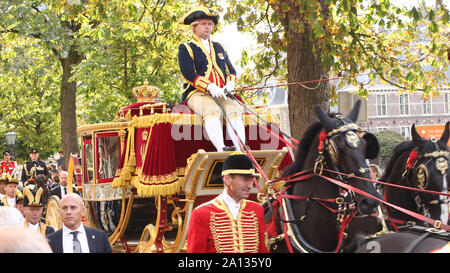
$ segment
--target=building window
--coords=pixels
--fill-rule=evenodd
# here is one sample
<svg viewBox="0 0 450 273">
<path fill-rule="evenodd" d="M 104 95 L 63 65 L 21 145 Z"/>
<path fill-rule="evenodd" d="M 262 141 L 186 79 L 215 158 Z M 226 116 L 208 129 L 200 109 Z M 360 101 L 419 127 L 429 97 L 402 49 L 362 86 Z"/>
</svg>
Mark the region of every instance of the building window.
<svg viewBox="0 0 450 273">
<path fill-rule="evenodd" d="M 450 114 L 450 93 L 445 93 L 444 96 L 444 112 L 448 114 L 449 112 Z"/>
<path fill-rule="evenodd" d="M 427 100 L 422 99 L 422 106 L 423 114 L 432 114 L 431 103 L 431 98 Z"/>
<path fill-rule="evenodd" d="M 386 116 L 386 99 L 386 95 L 384 94 L 377 94 L 377 102 L 376 100 L 377 106 L 377 116 Z"/>
<path fill-rule="evenodd" d="M 389 129 L 386 127 L 378 127 L 377 130 L 379 132 L 386 131 Z"/>
<path fill-rule="evenodd" d="M 406 139 L 404 140 L 410 140 L 410 127 L 401 127 L 400 130 L 401 128 L 401 132 L 402 136 Z"/>
<path fill-rule="evenodd" d="M 409 115 L 409 95 L 407 94 L 402 94 L 399 96 L 400 102 L 400 114 L 403 115 Z"/>
</svg>

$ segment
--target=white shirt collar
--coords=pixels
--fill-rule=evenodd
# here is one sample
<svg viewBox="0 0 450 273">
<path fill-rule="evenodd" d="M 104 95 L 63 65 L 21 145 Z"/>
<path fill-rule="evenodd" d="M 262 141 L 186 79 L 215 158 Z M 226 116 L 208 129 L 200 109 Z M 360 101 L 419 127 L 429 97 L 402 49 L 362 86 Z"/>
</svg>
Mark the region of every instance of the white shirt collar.
<svg viewBox="0 0 450 273">
<path fill-rule="evenodd" d="M 237 202 L 227 193 L 225 189 L 224 190 L 222 193 L 222 198 L 225 203 L 230 211 L 234 218 L 237 219 L 241 204 L 241 201 Z"/>
<path fill-rule="evenodd" d="M 208 52 L 209 53 L 211 53 L 210 44 L 209 39 L 205 39 L 207 40 L 200 38 L 201 41 L 203 45 Z"/>
<path fill-rule="evenodd" d="M 39 221 L 37 224 L 33 224 L 29 222 L 28 223 L 28 227 L 33 230 L 35 231 L 39 231 Z"/>
<path fill-rule="evenodd" d="M 16 198 L 12 198 L 6 197 L 7 199 L 7 201 L 10 207 L 13 207 L 16 203 Z"/>
<path fill-rule="evenodd" d="M 75 230 L 73 230 L 69 228 L 64 225 L 63 224 L 62 232 L 63 230 L 63 235 L 65 236 L 70 234 L 71 232 L 75 231 L 79 231 L 79 233 L 85 233 L 85 230 L 83 224 L 79 224 L 81 225 Z"/>
</svg>

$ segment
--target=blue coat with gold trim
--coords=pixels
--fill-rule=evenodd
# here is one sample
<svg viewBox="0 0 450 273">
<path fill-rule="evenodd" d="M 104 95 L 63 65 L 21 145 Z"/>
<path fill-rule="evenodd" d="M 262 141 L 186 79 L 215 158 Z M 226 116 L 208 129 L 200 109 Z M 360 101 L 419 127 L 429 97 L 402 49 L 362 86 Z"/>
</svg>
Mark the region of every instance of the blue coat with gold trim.
<svg viewBox="0 0 450 273">
<path fill-rule="evenodd" d="M 208 84 L 213 82 L 220 87 L 220 81 L 224 84 L 229 81 L 236 82 L 236 72 L 224 48 L 217 42 L 210 41 L 211 54 L 206 50 L 198 36 L 194 35 L 193 40 L 189 42 L 179 45 L 178 58 L 179 66 L 184 79 L 182 102 L 186 101 L 195 90 L 203 92 L 208 92 L 206 88 Z"/>
</svg>

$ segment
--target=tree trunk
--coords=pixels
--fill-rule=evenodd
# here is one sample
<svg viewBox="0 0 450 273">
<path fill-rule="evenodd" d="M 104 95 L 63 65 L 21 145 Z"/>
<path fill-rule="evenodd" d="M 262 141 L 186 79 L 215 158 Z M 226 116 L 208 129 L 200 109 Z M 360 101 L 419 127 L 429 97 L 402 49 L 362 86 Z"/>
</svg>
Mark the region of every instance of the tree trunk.
<svg viewBox="0 0 450 273">
<path fill-rule="evenodd" d="M 72 75 L 72 67 L 80 63 L 82 59 L 82 56 L 78 54 L 73 45 L 69 52 L 68 58 L 60 59 L 63 73 L 62 77 L 60 97 L 61 109 L 60 107 L 61 119 L 61 126 L 62 148 L 65 160 L 65 169 L 67 170 L 70 154 L 78 153 L 78 146 L 76 128 L 77 130 L 76 111 L 76 91 L 77 89 L 76 82 L 69 82 L 69 80 Z"/>
<path fill-rule="evenodd" d="M 328 72 L 324 67 L 321 60 L 321 52 L 316 41 L 311 41 L 311 31 L 309 23 L 305 23 L 299 10 L 299 2 L 289 0 L 279 1 L 280 9 L 283 2 L 289 6 L 288 11 L 283 15 L 284 20 L 281 20 L 288 38 L 287 55 L 288 80 L 290 83 L 317 80 L 322 79 L 323 76 L 328 76 Z M 315 105 L 320 105 L 326 112 L 329 107 L 328 101 L 330 96 L 329 89 L 329 83 L 326 81 L 322 82 L 316 82 L 304 84 L 307 88 L 300 85 L 290 85 L 288 98 L 291 134 L 295 138 L 300 139 L 304 131 L 312 122 L 317 120 L 314 109 Z M 300 33 L 296 32 L 291 22 L 300 22 L 303 26 L 304 31 Z M 329 10 L 325 0 L 320 0 L 323 14 Z"/>
<path fill-rule="evenodd" d="M 316 82 L 303 85 L 309 88 L 298 85 L 293 85 L 289 86 L 288 100 L 289 108 L 291 133 L 293 137 L 300 139 L 304 131 L 312 122 L 317 120 L 314 108 L 315 105 L 320 105 L 324 110 L 328 109 L 329 89 L 329 83 L 325 81 L 320 83 Z M 291 36 L 291 42 L 288 46 L 287 57 L 288 55 L 288 82 L 301 82 L 321 79 L 323 75 L 327 76 L 328 72 L 323 67 L 320 57 L 320 52 L 316 53 L 313 52 L 313 44 L 310 40 L 309 30 L 305 30 L 305 32 Z"/>
</svg>

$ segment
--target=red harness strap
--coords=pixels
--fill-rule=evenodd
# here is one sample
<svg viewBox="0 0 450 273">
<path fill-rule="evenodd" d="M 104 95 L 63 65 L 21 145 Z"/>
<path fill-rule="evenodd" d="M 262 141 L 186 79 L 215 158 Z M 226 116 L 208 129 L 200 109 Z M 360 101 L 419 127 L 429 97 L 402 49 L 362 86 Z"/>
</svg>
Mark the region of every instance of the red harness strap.
<svg viewBox="0 0 450 273">
<path fill-rule="evenodd" d="M 402 212 L 420 220 L 428 223 L 438 229 L 441 228 L 445 230 L 450 231 L 450 226 L 444 224 L 440 221 L 432 219 L 411 211 L 385 201 L 372 195 L 365 192 L 355 187 L 346 184 L 339 181 L 322 175 L 317 175 L 337 185 L 342 187 L 353 191 L 354 192 L 364 196 L 370 198 L 387 205 L 396 209 Z"/>
<path fill-rule="evenodd" d="M 439 192 L 435 191 L 427 190 L 416 188 L 401 185 L 393 184 L 377 180 L 373 180 L 362 177 L 353 176 L 353 177 L 370 182 L 384 185 L 389 186 L 405 189 L 415 191 L 421 192 L 429 194 L 441 195 L 448 196 L 450 197 L 450 193 Z M 325 171 L 342 175 L 347 176 L 349 175 L 347 174 L 331 170 L 325 169 L 323 170 Z"/>
<path fill-rule="evenodd" d="M 277 134 L 271 129 L 267 127 L 262 125 L 263 124 L 258 123 L 258 126 L 264 129 L 276 137 L 284 143 L 294 149 L 296 147 L 293 144 L 287 141 L 282 137 Z M 292 139 L 291 137 L 291 141 L 293 141 Z"/>
<path fill-rule="evenodd" d="M 283 188 L 280 194 L 274 196 L 276 200 L 273 205 L 274 207 L 274 215 L 266 228 L 266 231 L 270 232 L 269 237 L 274 237 L 278 234 L 275 232 L 274 234 L 275 214 L 279 208 L 274 206 L 276 201 L 277 206 L 281 204 L 283 198 L 293 199 L 298 200 L 312 200 L 316 201 L 324 207 L 333 213 L 338 213 L 338 211 L 326 205 L 324 202 L 336 203 L 337 199 L 335 198 L 311 198 L 303 196 L 292 195 L 286 194 L 287 190 L 293 186 L 291 185 Z M 338 233 L 338 243 L 335 252 L 338 252 L 343 242 L 344 232 L 347 227 L 351 222 L 356 214 L 357 214 L 357 210 L 355 210 L 346 216 L 341 223 L 340 229 Z M 287 233 L 287 220 L 284 216 L 284 213 L 282 213 L 283 227 L 283 231 L 285 238 L 286 244 L 290 253 L 293 253 L 293 249 Z M 297 182 L 308 179 L 316 174 L 311 173 L 306 175 L 292 179 L 288 182 Z M 303 171 L 292 175 L 296 175 L 305 171 Z"/>
</svg>

